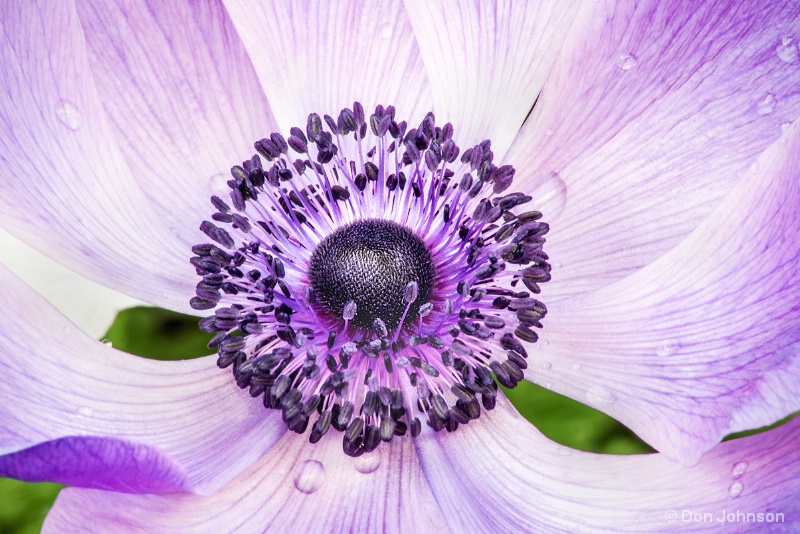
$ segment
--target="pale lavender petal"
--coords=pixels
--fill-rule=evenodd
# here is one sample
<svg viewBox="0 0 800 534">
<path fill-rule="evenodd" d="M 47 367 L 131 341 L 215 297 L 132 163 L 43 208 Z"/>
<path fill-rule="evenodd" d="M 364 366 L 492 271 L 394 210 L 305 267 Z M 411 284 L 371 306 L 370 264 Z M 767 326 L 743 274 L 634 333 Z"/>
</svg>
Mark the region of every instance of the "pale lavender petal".
<svg viewBox="0 0 800 534">
<path fill-rule="evenodd" d="M 728 433 L 768 425 L 800 408 L 800 271 L 797 266 L 800 259 L 800 126 L 796 122 L 781 140 L 766 150 L 714 212 L 676 248 L 630 277 L 600 290 L 552 303 L 541 338 L 547 344 L 532 348 L 527 378 L 592 405 L 623 422 L 654 447 L 671 458 L 692 464 Z"/>
<path fill-rule="evenodd" d="M 174 532 L 284 531 L 315 532 L 344 531 L 376 531 L 471 532 L 475 531 L 596 532 L 619 531 L 642 532 L 672 531 L 677 524 L 689 531 L 703 531 L 725 512 L 743 512 L 745 518 L 727 525 L 726 533 L 752 530 L 745 514 L 766 514 L 762 517 L 790 529 L 797 520 L 800 485 L 800 451 L 793 443 L 800 435 L 797 421 L 761 435 L 722 444 L 693 468 L 676 465 L 660 455 L 608 456 L 574 451 L 549 441 L 514 412 L 503 397 L 494 412 L 451 433 L 425 433 L 416 441 L 418 458 L 409 439 L 396 439 L 381 451 L 377 462 L 370 455 L 355 459 L 342 455 L 337 437 L 328 435 L 316 446 L 288 433 L 268 456 L 217 494 L 208 498 L 187 494 L 159 495 L 132 495 L 80 489 L 64 489 L 45 524 L 44 532 L 72 531 L 90 523 L 99 531 Z"/>
<path fill-rule="evenodd" d="M 180 237 L 185 248 L 173 252 L 186 257 L 190 245 L 207 239 L 197 229 L 204 216 L 213 212 L 209 197 L 222 191 L 226 198 L 231 167 L 252 156 L 254 142 L 271 134 L 277 127 L 251 62 L 220 0 L 201 2 L 111 2 L 95 0 L 78 0 L 77 11 L 85 36 L 89 65 L 113 135 L 120 140 L 120 150 L 145 194 L 158 208 L 160 222 Z"/>
<path fill-rule="evenodd" d="M 315 445 L 309 444 L 306 437 L 289 433 L 259 462 L 215 495 L 208 497 L 189 494 L 155 495 L 128 495 L 93 490 L 67 489 L 61 493 L 45 524 L 44 532 L 72 532 L 90 523 L 98 531 L 113 532 L 120 531 L 172 533 L 179 532 L 448 532 L 448 528 L 427 485 L 410 437 L 398 438 L 359 458 L 348 457 L 342 452 L 340 435 L 331 432 Z"/>
<path fill-rule="evenodd" d="M 531 109 L 564 40 L 573 36 L 569 29 L 580 3 L 559 1 L 513 2 L 509 0 L 497 2 L 429 2 L 412 0 L 405 3 L 428 74 L 434 98 L 434 110 L 439 120 L 453 122 L 459 144 L 470 146 L 490 138 L 496 159 L 501 160 Z"/>
<path fill-rule="evenodd" d="M 275 443 L 285 431 L 278 413 L 267 412 L 258 399 L 252 399 L 231 380 L 229 372 L 216 368 L 214 356 L 187 361 L 163 362 L 143 359 L 120 352 L 86 336 L 16 277 L 0 266 L 0 304 L 6 312 L 0 315 L 0 356 L 0 454 L 16 453 L 10 465 L 24 465 L 48 450 L 54 463 L 60 462 L 57 451 L 69 451 L 51 443 L 63 439 L 66 447 L 87 454 L 84 473 L 72 470 L 64 480 L 57 477 L 58 470 L 51 471 L 54 481 L 88 480 L 99 467 L 92 463 L 90 454 L 71 438 L 110 438 L 120 443 L 97 442 L 121 465 L 142 455 L 162 463 L 147 468 L 174 475 L 178 465 L 185 471 L 187 482 L 193 490 L 202 493 L 213 492 L 251 465 Z"/>
<path fill-rule="evenodd" d="M 336 120 L 342 107 L 351 107 L 356 99 L 362 103 L 369 115 L 377 104 L 397 106 L 397 117 L 416 125 L 432 107 L 430 87 L 409 20 L 400 2 L 392 0 L 361 2 L 338 0 L 326 2 L 285 2 L 278 0 L 256 3 L 238 0 L 224 0 L 236 28 L 250 55 L 272 109 L 282 129 L 286 131 L 293 126 L 304 128 L 309 113 L 329 114 Z"/>
<path fill-rule="evenodd" d="M 187 243 L 163 225 L 161 213 L 141 191 L 113 137 L 92 74 L 82 28 L 71 2 L 8 1 L 0 4 L 2 26 L 0 56 L 3 69 L 0 86 L 0 223 L 7 231 L 84 276 L 142 300 L 183 311 L 190 309 L 187 301 L 193 290 L 194 271 L 187 261 Z"/>
<path fill-rule="evenodd" d="M 543 90 L 539 101 L 507 157 L 552 225 L 547 250 L 554 262 L 553 281 L 547 284 L 547 294 L 557 298 L 579 293 L 614 282 L 648 264 L 673 247 L 705 218 L 732 187 L 753 159 L 781 135 L 781 124 L 800 117 L 800 71 L 794 39 L 800 38 L 800 5 L 781 1 L 684 3 L 654 1 L 638 2 L 585 2 Z"/>
<path fill-rule="evenodd" d="M 4 265 L 46 298 L 68 318 L 93 338 L 100 338 L 108 329 L 121 309 L 142 305 L 143 302 L 96 283 L 70 270 L 40 253 L 0 228 L 0 248 Z"/>
<path fill-rule="evenodd" d="M 74 486 L 130 493 L 164 493 L 190 490 L 190 485 L 186 473 L 181 465 L 154 447 L 114 438 L 84 437 L 65 437 L 42 443 L 21 451 L 0 456 L 0 475 L 32 482 L 55 481 Z"/>
<path fill-rule="evenodd" d="M 800 419 L 763 434 L 721 444 L 691 468 L 675 464 L 659 454 L 627 456 L 599 455 L 572 450 L 551 442 L 517 414 L 505 399 L 500 399 L 494 412 L 453 432 L 421 436 L 417 446 L 424 472 L 444 516 L 453 531 L 484 532 L 708 532 L 748 532 L 764 526 L 765 515 L 760 526 L 755 515 L 771 513 L 772 526 L 794 532 L 800 524 L 800 450 L 795 444 L 800 437 Z M 743 519 L 720 524 L 716 519 L 730 512 L 743 512 Z M 750 523 L 746 522 L 748 512 L 754 514 Z"/>
</svg>

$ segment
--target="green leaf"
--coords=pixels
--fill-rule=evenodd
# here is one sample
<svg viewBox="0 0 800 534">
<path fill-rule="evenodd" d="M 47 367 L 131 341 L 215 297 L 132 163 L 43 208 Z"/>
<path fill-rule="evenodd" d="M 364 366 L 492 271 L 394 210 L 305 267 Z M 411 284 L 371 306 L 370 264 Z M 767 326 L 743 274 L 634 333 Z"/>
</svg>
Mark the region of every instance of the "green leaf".
<svg viewBox="0 0 800 534">
<path fill-rule="evenodd" d="M 652 452 L 654 450 L 636 436 L 632 431 L 606 414 L 571 399 L 529 382 L 523 381 L 513 389 L 501 388 L 522 416 L 533 424 L 550 439 L 568 447 L 586 451 L 613 454 L 632 454 Z"/>
<path fill-rule="evenodd" d="M 121 311 L 104 337 L 104 341 L 111 342 L 112 346 L 119 350 L 147 358 L 162 360 L 176 360 L 193 358 L 211 354 L 215 352 L 207 347 L 212 335 L 198 329 L 199 318 L 153 307 L 135 307 Z"/>
<path fill-rule="evenodd" d="M 41 530 L 43 522 L 58 493 L 64 486 L 51 483 L 27 483 L 5 478 L 0 478 L 0 533 L 7 534 L 38 534 Z"/>
</svg>

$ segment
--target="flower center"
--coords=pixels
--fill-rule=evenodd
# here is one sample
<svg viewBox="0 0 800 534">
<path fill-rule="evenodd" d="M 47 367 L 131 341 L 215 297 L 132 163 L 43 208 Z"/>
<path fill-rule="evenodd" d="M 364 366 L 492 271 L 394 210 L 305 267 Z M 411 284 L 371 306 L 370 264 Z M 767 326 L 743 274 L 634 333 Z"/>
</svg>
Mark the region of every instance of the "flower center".
<svg viewBox="0 0 800 534">
<path fill-rule="evenodd" d="M 449 123 L 439 127 L 430 112 L 416 129 L 395 120 L 395 108 L 378 106 L 368 118 L 359 102 L 334 117 L 310 114 L 305 129 L 291 128 L 288 139 L 277 132 L 255 143 L 256 156 L 231 169 L 230 203 L 214 195 L 211 200 L 216 212 L 199 226 L 211 241 L 194 245 L 191 261 L 201 279 L 190 303 L 194 309 L 215 311 L 200 321 L 201 329 L 216 334 L 208 346 L 219 350 L 218 367 L 232 367 L 235 382 L 270 409 L 278 410 L 289 430 L 308 434 L 312 444 L 319 441 L 333 428 L 342 433 L 343 452 L 355 457 L 401 435 L 419 436 L 424 422 L 433 431 L 453 431 L 495 407 L 498 384 L 514 388 L 527 368 L 525 343 L 534 343 L 547 307 L 533 296 L 550 277 L 550 266 L 543 248 L 548 227 L 538 212 L 518 209 L 533 199 L 521 192 L 505 193 L 515 177 L 512 166 L 495 166 L 489 140 L 461 152 Z"/>
<path fill-rule="evenodd" d="M 318 245 L 311 257 L 309 275 L 311 286 L 316 295 L 316 300 L 329 313 L 338 318 L 343 318 L 357 326 L 370 328 L 376 320 L 380 320 L 392 330 L 403 322 L 416 319 L 421 305 L 427 303 L 435 281 L 435 273 L 432 257 L 424 242 L 407 228 L 391 221 L 376 219 L 369 219 L 354 222 L 336 230 Z M 417 286 L 417 297 L 410 303 L 406 297 L 407 288 L 412 282 Z"/>
</svg>

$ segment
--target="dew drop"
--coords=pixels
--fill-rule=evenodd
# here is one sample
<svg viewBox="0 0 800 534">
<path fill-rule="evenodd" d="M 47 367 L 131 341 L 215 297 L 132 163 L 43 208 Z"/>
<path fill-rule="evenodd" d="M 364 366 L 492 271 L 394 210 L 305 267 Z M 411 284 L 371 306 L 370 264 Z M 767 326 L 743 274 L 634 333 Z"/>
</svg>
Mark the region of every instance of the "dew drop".
<svg viewBox="0 0 800 534">
<path fill-rule="evenodd" d="M 101 342 L 106 346 L 110 348 L 113 348 L 113 343 L 111 340 L 107 339 L 103 339 Z"/>
<path fill-rule="evenodd" d="M 775 109 L 777 104 L 777 100 L 775 96 L 771 94 L 767 94 L 764 98 L 759 101 L 756 106 L 756 113 L 759 115 L 766 115 L 772 113 Z"/>
<path fill-rule="evenodd" d="M 615 399 L 612 393 L 602 386 L 594 385 L 586 392 L 586 400 L 593 405 L 607 405 L 613 403 Z"/>
<path fill-rule="evenodd" d="M 308 460 L 300 464 L 297 468 L 295 473 L 294 482 L 295 487 L 302 493 L 309 494 L 316 492 L 320 488 L 324 481 L 325 477 L 325 470 L 323 466 L 320 462 L 313 460 Z"/>
<path fill-rule="evenodd" d="M 776 48 L 776 52 L 779 58 L 786 63 L 793 63 L 797 61 L 799 56 L 797 47 L 792 37 L 784 36 L 781 41 L 781 42 Z"/>
<path fill-rule="evenodd" d="M 665 340 L 658 344 L 656 351 L 657 356 L 662 357 L 666 357 L 671 356 L 675 354 L 679 351 L 681 346 L 677 341 L 673 340 Z"/>
<path fill-rule="evenodd" d="M 734 479 L 739 479 L 744 475 L 746 470 L 748 466 L 748 463 L 744 461 L 741 461 L 734 464 L 732 468 L 731 473 Z"/>
<path fill-rule="evenodd" d="M 639 60 L 634 55 L 630 54 L 626 54 L 620 56 L 618 60 L 617 65 L 621 70 L 626 71 L 630 70 L 636 66 Z"/>
<path fill-rule="evenodd" d="M 375 449 L 373 452 L 364 454 L 358 457 L 354 460 L 356 470 L 364 474 L 372 473 L 377 470 L 380 465 L 381 461 L 380 449 Z"/>
<path fill-rule="evenodd" d="M 555 219 L 563 210 L 567 200 L 567 186 L 556 171 L 542 173 L 534 183 L 534 188 L 531 194 L 542 211 L 548 214 L 549 220 Z"/>
<path fill-rule="evenodd" d="M 81 113 L 77 106 L 73 103 L 64 99 L 59 99 L 55 106 L 55 114 L 59 121 L 71 130 L 77 130 L 81 124 Z"/>
<path fill-rule="evenodd" d="M 552 368 L 552 364 L 549 362 L 543 362 L 541 365 L 542 369 L 546 370 L 550 370 Z"/>
<path fill-rule="evenodd" d="M 741 493 L 743 489 L 742 483 L 737 481 L 733 483 L 729 486 L 728 493 L 731 498 L 738 498 Z"/>
<path fill-rule="evenodd" d="M 554 131 L 553 130 L 548 128 L 544 131 L 544 135 L 549 137 L 554 135 Z"/>
<path fill-rule="evenodd" d="M 89 407 L 79 407 L 77 411 L 78 414 L 85 417 L 89 417 L 93 415 L 93 409 Z"/>
<path fill-rule="evenodd" d="M 212 195 L 216 195 L 227 201 L 230 194 L 230 189 L 227 184 L 227 181 L 232 177 L 228 174 L 218 173 L 211 176 L 208 181 L 209 189 Z"/>
</svg>

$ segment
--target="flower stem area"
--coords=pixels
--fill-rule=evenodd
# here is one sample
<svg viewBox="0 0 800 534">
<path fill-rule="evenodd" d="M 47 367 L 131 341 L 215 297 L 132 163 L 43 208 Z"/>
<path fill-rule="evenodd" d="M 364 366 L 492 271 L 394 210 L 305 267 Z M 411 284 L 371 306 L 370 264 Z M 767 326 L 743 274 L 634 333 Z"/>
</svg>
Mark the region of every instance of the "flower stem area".
<svg viewBox="0 0 800 534">
<path fill-rule="evenodd" d="M 531 383 L 524 381 L 512 390 L 503 389 L 505 393 L 521 414 L 552 440 L 572 448 L 608 454 L 634 454 L 653 451 L 626 427 L 603 413 Z M 139 307 L 122 311 L 102 340 L 116 349 L 144 357 L 163 360 L 193 358 L 213 353 L 206 345 L 212 336 L 197 329 L 197 318 L 157 308 Z M 27 483 L 0 478 L 0 532 L 4 534 L 32 534 L 40 531 L 44 518 L 63 485 L 46 483 Z"/>
</svg>

